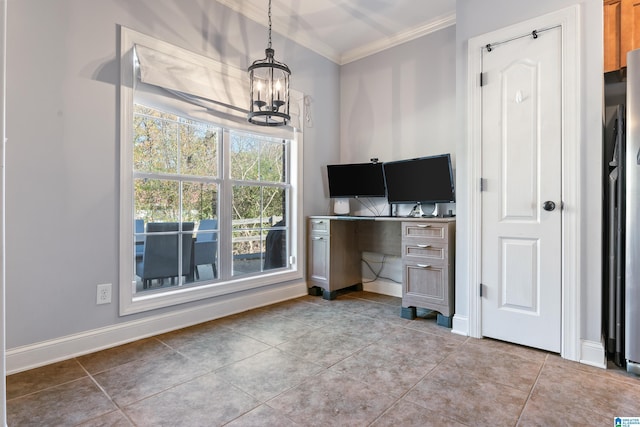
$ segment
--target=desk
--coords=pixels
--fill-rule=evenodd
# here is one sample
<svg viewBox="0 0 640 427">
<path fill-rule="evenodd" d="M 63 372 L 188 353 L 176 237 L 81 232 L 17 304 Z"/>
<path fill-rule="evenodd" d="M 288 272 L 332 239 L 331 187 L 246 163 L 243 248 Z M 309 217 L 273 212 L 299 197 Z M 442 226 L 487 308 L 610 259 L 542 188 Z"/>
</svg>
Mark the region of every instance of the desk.
<svg viewBox="0 0 640 427">
<path fill-rule="evenodd" d="M 424 308 L 439 312 L 438 323 L 450 327 L 454 308 L 455 224 L 455 218 L 362 217 L 342 216 L 313 216 L 308 218 L 308 277 L 311 287 L 321 288 L 324 299 L 334 299 L 337 290 L 356 285 L 362 287 L 362 252 L 371 252 L 401 257 L 403 265 L 401 317 L 412 319 L 416 317 L 416 308 Z"/>
</svg>

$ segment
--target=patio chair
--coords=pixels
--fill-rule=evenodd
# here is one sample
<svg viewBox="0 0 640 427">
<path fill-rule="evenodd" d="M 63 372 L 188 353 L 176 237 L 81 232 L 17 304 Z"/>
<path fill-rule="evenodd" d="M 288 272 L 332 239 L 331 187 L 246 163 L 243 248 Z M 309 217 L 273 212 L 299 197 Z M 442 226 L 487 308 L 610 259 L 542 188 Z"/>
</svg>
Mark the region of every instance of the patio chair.
<svg viewBox="0 0 640 427">
<path fill-rule="evenodd" d="M 186 276 L 189 280 L 191 271 L 192 242 L 193 238 L 192 233 L 194 226 L 194 222 L 186 222 L 182 223 L 183 234 L 178 238 L 178 223 L 174 222 L 148 223 L 146 239 L 142 258 L 136 265 L 136 274 L 142 279 L 143 289 L 149 288 L 154 280 L 164 281 L 168 277 L 173 285 L 179 276 Z M 178 268 L 178 241 L 182 241 L 182 270 L 180 275 Z"/>
</svg>

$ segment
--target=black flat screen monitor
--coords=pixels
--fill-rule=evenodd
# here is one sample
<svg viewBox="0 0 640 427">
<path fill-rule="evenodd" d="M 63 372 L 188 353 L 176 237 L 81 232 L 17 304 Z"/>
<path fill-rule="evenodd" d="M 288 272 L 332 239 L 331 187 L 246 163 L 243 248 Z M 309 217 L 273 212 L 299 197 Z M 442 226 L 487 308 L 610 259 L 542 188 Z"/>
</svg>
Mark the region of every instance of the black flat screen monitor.
<svg viewBox="0 0 640 427">
<path fill-rule="evenodd" d="M 327 169 L 330 198 L 372 197 L 384 197 L 386 196 L 383 172 L 381 163 L 361 163 L 357 164 L 347 164 L 327 165 Z"/>
<path fill-rule="evenodd" d="M 384 163 L 383 168 L 387 192 L 387 199 L 390 204 L 411 203 L 439 203 L 455 201 L 453 176 L 450 154 L 439 155 Z"/>
</svg>

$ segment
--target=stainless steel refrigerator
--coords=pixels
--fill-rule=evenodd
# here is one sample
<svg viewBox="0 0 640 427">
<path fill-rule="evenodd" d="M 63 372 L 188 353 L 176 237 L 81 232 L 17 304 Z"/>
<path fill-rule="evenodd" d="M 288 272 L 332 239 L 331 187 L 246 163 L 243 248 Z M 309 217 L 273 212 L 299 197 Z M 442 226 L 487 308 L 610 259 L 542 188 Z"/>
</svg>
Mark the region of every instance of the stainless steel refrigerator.
<svg viewBox="0 0 640 427">
<path fill-rule="evenodd" d="M 624 323 L 625 335 L 625 357 L 628 371 L 640 374 L 640 49 L 628 52 L 627 63 L 627 92 L 625 178 L 626 196 L 624 201 L 626 205 L 625 220 L 625 276 L 624 293 L 625 319 Z"/>
</svg>

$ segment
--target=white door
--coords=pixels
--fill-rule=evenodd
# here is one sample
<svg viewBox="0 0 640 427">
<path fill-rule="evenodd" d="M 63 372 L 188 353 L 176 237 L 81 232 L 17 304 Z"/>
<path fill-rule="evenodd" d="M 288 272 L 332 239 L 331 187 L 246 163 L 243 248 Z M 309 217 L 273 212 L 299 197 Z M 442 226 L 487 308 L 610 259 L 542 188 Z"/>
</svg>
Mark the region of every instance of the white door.
<svg viewBox="0 0 640 427">
<path fill-rule="evenodd" d="M 481 268 L 482 298 L 482 335 L 555 352 L 561 350 L 562 232 L 561 228 L 562 106 L 562 71 L 561 28 L 557 27 L 496 45 L 483 51 L 482 124 L 482 259 Z"/>
</svg>

